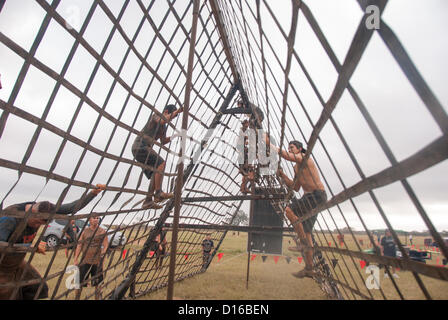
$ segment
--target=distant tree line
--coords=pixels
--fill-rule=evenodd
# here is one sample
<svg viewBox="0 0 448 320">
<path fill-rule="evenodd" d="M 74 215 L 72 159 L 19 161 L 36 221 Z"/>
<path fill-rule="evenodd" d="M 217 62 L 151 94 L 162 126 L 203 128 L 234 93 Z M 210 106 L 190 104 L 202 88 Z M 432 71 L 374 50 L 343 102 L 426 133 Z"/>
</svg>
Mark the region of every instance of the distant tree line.
<svg viewBox="0 0 448 320">
<path fill-rule="evenodd" d="M 394 230 L 398 235 L 407 236 L 407 235 L 420 236 L 431 236 L 431 234 L 429 230 L 421 231 L 414 231 Z M 352 232 L 353 234 L 360 235 L 365 235 L 367 231 L 357 231 L 353 228 L 348 227 L 344 227 L 344 228 L 338 230 L 343 234 L 348 234 Z M 386 229 L 376 229 L 374 230 L 370 230 L 371 233 L 376 234 L 384 234 Z M 443 237 L 447 237 L 448 235 L 448 231 L 446 230 L 445 230 L 439 233 Z M 338 232 L 337 228 L 333 230 L 334 233 L 338 233 Z"/>
</svg>

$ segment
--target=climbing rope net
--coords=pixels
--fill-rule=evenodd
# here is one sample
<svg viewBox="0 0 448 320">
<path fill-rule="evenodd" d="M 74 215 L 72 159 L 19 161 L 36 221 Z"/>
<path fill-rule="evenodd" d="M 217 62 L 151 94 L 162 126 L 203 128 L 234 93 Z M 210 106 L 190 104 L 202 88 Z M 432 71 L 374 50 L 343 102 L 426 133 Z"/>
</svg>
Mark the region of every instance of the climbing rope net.
<svg viewBox="0 0 448 320">
<path fill-rule="evenodd" d="M 2 0 L 0 4 L 0 44 L 1 58 L 0 123 L 2 216 L 30 219 L 30 213 L 8 209 L 8 205 L 29 201 L 51 201 L 58 207 L 79 198 L 84 199 L 95 184 L 106 184 L 106 189 L 75 215 L 40 214 L 41 217 L 65 222 L 99 216 L 109 236 L 125 235 L 125 244 L 109 250 L 103 264 L 104 298 L 119 299 L 139 297 L 178 281 L 204 272 L 201 242 L 209 232 L 219 247 L 227 234 L 226 228 L 249 197 L 240 197 L 240 176 L 236 143 L 244 114 L 227 112 L 241 100 L 252 110 L 258 106 L 266 116 L 261 126 L 283 150 L 291 140 L 304 140 L 307 150 L 303 160 L 315 163 L 326 189 L 329 200 L 299 219 L 300 223 L 318 214 L 313 234 L 315 250 L 315 279 L 332 299 L 406 299 L 410 291 L 420 291 L 425 298 L 431 299 L 433 286 L 446 286 L 448 269 L 414 261 L 397 230 L 402 220 L 413 214 L 437 245 L 442 258 L 448 258 L 448 250 L 431 212 L 428 195 L 418 187 L 420 182 L 440 180 L 448 153 L 448 118 L 445 110 L 418 70 L 398 37 L 382 17 L 388 11 L 387 0 L 350 1 L 358 22 L 345 30 L 345 48 L 338 43 L 335 51 L 310 1 L 288 0 L 278 9 L 266 0 L 202 1 L 86 0 L 81 3 L 68 0 L 24 0 L 20 3 Z M 164 146 L 156 141 L 154 148 L 166 162 L 162 189 L 177 192 L 160 210 L 141 208 L 150 183 L 142 169 L 157 170 L 134 159 L 130 147 L 152 114 L 160 115 L 167 103 L 185 107 L 183 113 L 168 124 L 168 136 L 184 132 Z M 37 247 L 20 247 L 11 240 L 0 247 L 0 263 L 10 254 L 26 251 L 25 261 L 38 269 L 42 278 L 29 279 L 24 276 L 0 283 L 0 290 L 11 287 L 13 299 L 25 285 L 38 285 L 35 299 L 48 283 L 50 299 L 74 298 L 73 287 L 66 287 L 67 269 L 73 262 L 73 251 L 68 243 L 48 248 L 43 262 L 36 253 Z M 392 101 L 364 99 L 373 97 L 364 91 L 357 70 L 365 68 L 375 73 L 378 63 L 368 52 L 374 44 L 390 54 L 388 62 L 397 70 L 385 70 L 388 77 L 395 71 L 408 90 L 405 102 L 418 106 L 410 111 L 386 118 L 385 113 L 393 114 Z M 410 271 L 412 283 L 404 287 L 391 275 L 392 292 L 368 289 L 359 260 L 384 266 L 390 276 L 389 267 Z M 276 178 L 275 171 L 259 176 L 257 183 L 266 196 L 281 217 L 292 192 Z M 399 146 L 415 138 L 416 134 L 394 130 L 400 121 L 406 122 L 414 110 L 431 128 L 419 142 L 420 147 L 404 150 Z M 373 229 L 390 229 L 401 258 L 382 257 Z M 150 245 L 163 228 L 169 231 L 167 257 L 158 266 Z M 367 28 L 370 5 L 378 9 L 380 28 Z M 387 204 L 392 193 L 407 211 L 398 214 Z M 280 158 L 280 164 L 287 175 L 294 177 L 292 165 Z M 34 241 L 46 240 L 47 223 Z M 89 299 L 95 294 L 87 291 L 82 298 Z M 437 194 L 439 203 L 446 203 L 444 196 Z M 360 243 L 360 233 L 365 235 L 365 243 Z M 374 253 L 364 252 L 367 245 Z"/>
</svg>

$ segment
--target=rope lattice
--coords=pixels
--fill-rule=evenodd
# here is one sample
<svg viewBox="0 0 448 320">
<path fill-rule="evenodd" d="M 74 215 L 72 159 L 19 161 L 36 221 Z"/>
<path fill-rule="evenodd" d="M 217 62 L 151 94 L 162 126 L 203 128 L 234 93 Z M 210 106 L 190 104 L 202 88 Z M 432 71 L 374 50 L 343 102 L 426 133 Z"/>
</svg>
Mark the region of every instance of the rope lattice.
<svg viewBox="0 0 448 320">
<path fill-rule="evenodd" d="M 265 191 L 262 196 L 241 196 L 237 143 L 242 120 L 260 108 L 265 118 L 259 127 L 278 143 L 280 153 L 288 148 L 288 142 L 299 139 L 307 144 L 297 176 L 308 174 L 310 161 L 315 164 L 329 197 L 327 201 L 292 223 L 285 218 L 286 233 L 297 238 L 292 226 L 318 215 L 313 235 L 314 251 L 314 278 L 332 299 L 406 299 L 409 292 L 401 287 L 388 269 L 393 266 L 411 272 L 413 282 L 426 299 L 431 299 L 431 280 L 448 281 L 448 269 L 414 261 L 391 220 L 391 214 L 375 189 L 392 186 L 399 189 L 407 206 L 411 207 L 440 250 L 441 258 L 448 258 L 448 249 L 422 198 L 410 182 L 411 177 L 437 174 L 432 171 L 448 157 L 448 118 L 445 110 L 419 72 L 397 36 L 380 15 L 380 29 L 367 28 L 368 7 L 374 5 L 381 14 L 387 10 L 387 0 L 354 1 L 361 16 L 343 61 L 339 60 L 307 1 L 291 0 L 285 13 L 273 8 L 267 0 L 123 1 L 91 0 L 75 5 L 63 0 L 28 0 L 32 17 L 26 39 L 10 25 L 20 10 L 14 1 L 0 1 L 0 22 L 0 40 L 5 61 L 12 61 L 0 71 L 3 87 L 0 93 L 0 145 L 4 151 L 0 159 L 0 167 L 4 181 L 1 188 L 2 217 L 15 217 L 23 230 L 31 218 L 48 219 L 30 246 L 20 245 L 12 235 L 0 245 L 0 266 L 19 254 L 28 265 L 35 266 L 40 276 L 24 272 L 8 279 L 8 270 L 0 269 L 0 294 L 8 294 L 11 299 L 23 297 L 25 287 L 34 286 L 31 298 L 38 299 L 47 288 L 49 299 L 75 299 L 75 288 L 66 284 L 75 253 L 73 245 L 60 243 L 48 249 L 43 259 L 38 253 L 38 243 L 48 239 L 49 220 L 62 222 L 100 217 L 107 235 L 127 238 L 122 245 L 108 249 L 102 261 L 103 298 L 120 299 L 139 297 L 166 286 L 172 291 L 172 283 L 205 272 L 210 262 L 203 263 L 201 242 L 208 233 L 219 246 L 245 200 L 269 199 L 278 215 L 283 216 L 291 198 L 303 196 L 286 186 L 271 168 L 257 177 L 257 187 Z M 379 36 L 421 101 L 433 128 L 440 133 L 415 152 L 399 158 L 372 114 L 371 104 L 354 87 L 353 78 L 370 49 L 375 36 Z M 136 160 L 130 148 L 150 117 L 156 115 L 167 120 L 162 110 L 169 103 L 184 111 L 167 123 L 167 136 L 175 136 L 166 144 L 155 140 L 153 148 L 166 163 L 164 170 Z M 368 136 L 375 145 L 375 157 L 382 158 L 384 166 L 375 171 L 365 165 L 366 156 L 353 146 L 353 135 L 343 135 L 349 123 L 337 113 L 348 103 L 363 123 L 356 126 L 358 137 Z M 335 77 L 330 90 L 325 90 L 302 55 L 304 29 L 311 35 Z M 162 189 L 174 193 L 174 198 L 165 201 L 161 209 L 142 209 L 151 182 L 144 174 L 146 169 L 163 175 Z M 394 291 L 370 290 L 359 267 L 359 259 L 384 266 Z M 372 227 L 373 220 L 390 231 L 402 258 L 383 257 Z M 31 202 L 49 201 L 55 205 L 56 211 L 36 213 L 10 205 Z M 163 230 L 167 231 L 167 250 L 161 255 L 154 253 L 154 240 Z M 288 176 L 295 177 L 292 163 L 281 159 L 279 164 Z M 91 193 L 97 184 L 105 184 L 104 190 L 95 197 Z M 97 293 L 84 288 L 82 299 L 91 299 Z M 61 210 L 78 198 L 68 212 Z M 367 236 L 366 244 L 360 241 L 360 234 Z M 374 253 L 366 253 L 365 246 L 369 246 Z M 246 107 L 236 109 L 240 100 Z M 266 164 L 257 158 L 257 167 Z"/>
</svg>

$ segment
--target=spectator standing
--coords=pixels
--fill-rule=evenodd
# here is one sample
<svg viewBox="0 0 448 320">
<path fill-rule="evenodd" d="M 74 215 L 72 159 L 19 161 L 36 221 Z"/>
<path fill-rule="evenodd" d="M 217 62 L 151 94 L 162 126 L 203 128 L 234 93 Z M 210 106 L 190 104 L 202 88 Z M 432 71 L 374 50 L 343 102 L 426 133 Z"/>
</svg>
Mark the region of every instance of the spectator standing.
<svg viewBox="0 0 448 320">
<path fill-rule="evenodd" d="M 203 268 L 204 270 L 207 266 L 209 262 L 211 255 L 212 250 L 214 249 L 214 244 L 212 239 L 211 241 L 211 236 L 209 235 L 207 235 L 205 239 L 204 239 L 202 243 L 203 255 Z"/>
<path fill-rule="evenodd" d="M 392 236 L 390 230 L 386 230 L 385 235 L 381 240 L 380 244 L 381 248 L 381 255 L 391 257 L 395 258 L 396 256 L 396 245 Z M 398 273 L 397 275 L 395 267 L 391 266 L 392 272 L 393 277 L 398 278 L 399 278 Z M 386 278 L 388 277 L 387 272 L 384 277 Z"/>
</svg>

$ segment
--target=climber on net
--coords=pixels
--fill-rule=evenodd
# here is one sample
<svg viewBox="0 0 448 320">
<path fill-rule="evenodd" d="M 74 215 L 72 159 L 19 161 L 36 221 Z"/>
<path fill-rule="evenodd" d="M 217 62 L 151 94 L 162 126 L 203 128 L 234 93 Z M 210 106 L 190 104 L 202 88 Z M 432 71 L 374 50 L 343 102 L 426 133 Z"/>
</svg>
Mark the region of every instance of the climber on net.
<svg viewBox="0 0 448 320">
<path fill-rule="evenodd" d="M 256 163 L 250 167 L 249 172 L 249 179 L 251 183 L 255 183 L 255 182 L 259 183 L 260 171 L 260 166 L 262 166 L 259 161 L 258 157 L 259 153 L 258 147 L 259 141 L 262 141 L 263 137 L 260 135 L 262 131 L 262 123 L 264 119 L 264 114 L 260 107 L 253 107 L 253 111 L 249 119 L 249 127 L 255 135 L 255 159 L 257 159 Z"/>
<path fill-rule="evenodd" d="M 244 104 L 243 100 L 238 100 L 237 104 L 238 106 L 237 108 L 233 108 L 229 109 L 223 111 L 222 114 L 242 115 L 246 115 L 249 116 L 249 127 L 254 130 L 257 129 L 262 129 L 262 123 L 264 119 L 264 114 L 260 107 L 258 107 L 249 102 L 250 107 L 248 107 Z"/>
<path fill-rule="evenodd" d="M 85 197 L 70 203 L 62 204 L 57 211 L 55 205 L 49 201 L 35 202 L 27 202 L 8 206 L 5 210 L 13 210 L 31 212 L 29 219 L 10 217 L 6 216 L 0 218 L 0 242 L 8 242 L 25 247 L 30 247 L 35 238 L 40 226 L 48 223 L 48 218 L 33 217 L 33 214 L 46 213 L 64 214 L 66 215 L 73 214 L 80 210 L 89 204 L 101 191 L 105 190 L 106 186 L 101 184 L 97 184 L 95 189 L 91 190 Z M 25 261 L 26 252 L 17 252 L 0 254 L 0 284 L 11 282 L 37 280 L 43 280 L 40 274 L 35 268 Z M 40 285 L 40 283 L 20 287 L 15 297 L 18 300 L 29 300 L 34 299 Z M 0 300 L 9 299 L 14 291 L 14 287 L 0 287 Z M 48 287 L 45 282 L 37 299 L 43 299 L 48 297 Z M 41 241 L 36 249 L 36 253 L 45 254 L 46 250 L 46 243 Z"/>
<path fill-rule="evenodd" d="M 249 157 L 249 152 L 257 152 L 258 130 L 263 128 L 261 124 L 264 119 L 264 112 L 258 107 L 251 104 L 252 108 L 247 107 L 243 100 L 241 99 L 237 101 L 237 108 L 229 109 L 224 112 L 224 114 L 244 114 L 250 117 L 249 119 L 245 119 L 241 122 L 242 126 L 239 132 L 237 143 L 239 170 L 242 175 L 242 181 L 240 189 L 240 192 L 244 194 L 250 193 L 253 185 L 257 179 L 257 168 L 254 162 L 256 155 Z M 255 149 L 250 147 L 250 141 L 255 141 Z M 248 183 L 250 183 L 250 187 L 248 187 Z"/>
<path fill-rule="evenodd" d="M 162 112 L 163 118 L 155 114 L 151 116 L 141 132 L 143 135 L 136 138 L 132 146 L 132 152 L 136 160 L 141 163 L 148 165 L 154 168 L 153 170 L 147 169 L 143 169 L 145 176 L 150 180 L 148 194 L 142 206 L 142 209 L 159 209 L 163 207 L 159 203 L 165 200 L 173 197 L 173 193 L 166 193 L 161 190 L 166 162 L 153 148 L 154 144 L 158 139 L 164 145 L 170 142 L 172 137 L 166 137 L 167 129 L 167 123 L 174 119 L 177 115 L 183 111 L 183 107 L 178 109 L 173 105 L 167 105 Z"/>
<path fill-rule="evenodd" d="M 243 176 L 240 191 L 245 194 L 251 193 L 252 187 L 256 180 L 258 181 L 259 174 L 258 165 L 255 160 L 258 154 L 258 142 L 261 137 L 259 137 L 259 133 L 262 128 L 262 122 L 264 119 L 264 112 L 258 107 L 254 107 L 251 111 L 249 119 L 245 119 L 242 123 L 242 128 L 240 132 L 239 142 L 237 150 L 239 151 L 239 156 L 238 160 L 240 165 L 240 171 Z M 249 152 L 255 152 L 255 155 L 249 156 Z M 246 185 L 250 182 L 251 187 L 249 189 Z M 251 139 L 249 135 L 254 135 L 255 139 Z M 250 147 L 251 142 L 255 144 L 255 146 Z"/>
<path fill-rule="evenodd" d="M 298 218 L 308 213 L 319 205 L 327 202 L 327 197 L 324 186 L 321 180 L 316 166 L 312 159 L 308 159 L 305 164 L 301 174 L 299 175 L 299 168 L 302 163 L 306 151 L 301 143 L 297 141 L 291 141 L 288 147 L 288 151 L 282 150 L 280 156 L 285 159 L 294 163 L 294 167 L 295 175 L 293 181 L 279 168 L 277 172 L 278 177 L 283 180 L 287 186 L 297 192 L 303 187 L 304 195 L 299 199 L 293 198 L 290 205 L 286 207 L 285 212 L 287 217 L 293 226 L 299 237 L 301 244 L 296 249 L 300 251 L 304 251 L 305 268 L 297 273 L 293 273 L 294 276 L 300 278 L 313 276 L 313 248 L 312 231 L 317 218 L 317 214 L 301 223 L 297 222 Z M 279 148 L 271 144 L 271 148 L 280 152 Z M 267 145 L 270 145 L 269 137 L 265 135 Z"/>
</svg>

